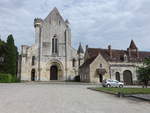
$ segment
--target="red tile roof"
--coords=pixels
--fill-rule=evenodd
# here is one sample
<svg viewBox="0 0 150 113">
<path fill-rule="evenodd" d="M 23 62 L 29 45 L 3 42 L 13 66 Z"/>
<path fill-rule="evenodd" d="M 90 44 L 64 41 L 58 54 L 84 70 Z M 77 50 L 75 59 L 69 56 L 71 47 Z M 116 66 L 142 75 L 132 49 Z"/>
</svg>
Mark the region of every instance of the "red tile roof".
<svg viewBox="0 0 150 113">
<path fill-rule="evenodd" d="M 133 40 L 132 39 L 129 47 L 131 49 L 137 49 L 137 48 Z"/>
<path fill-rule="evenodd" d="M 135 52 L 137 51 L 131 51 L 131 55 L 129 57 L 129 52 L 126 50 L 121 50 L 111 49 L 112 55 L 111 57 L 108 49 L 94 48 L 88 48 L 87 51 L 90 58 L 88 59 L 95 58 L 97 57 L 99 53 L 108 61 L 114 61 L 119 62 L 123 61 L 124 57 L 124 55 L 126 55 L 129 62 L 139 62 L 143 61 L 146 57 L 150 57 L 150 52 L 141 51 Z"/>
</svg>

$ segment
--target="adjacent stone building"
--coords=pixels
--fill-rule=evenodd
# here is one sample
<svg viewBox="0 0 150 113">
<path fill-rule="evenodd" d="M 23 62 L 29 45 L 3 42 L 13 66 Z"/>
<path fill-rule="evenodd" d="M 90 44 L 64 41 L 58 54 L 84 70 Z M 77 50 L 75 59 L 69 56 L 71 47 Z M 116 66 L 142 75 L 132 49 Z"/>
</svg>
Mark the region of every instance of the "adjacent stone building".
<svg viewBox="0 0 150 113">
<path fill-rule="evenodd" d="M 21 51 L 21 55 L 19 59 L 19 70 L 18 74 L 21 78 L 21 80 L 28 81 L 37 81 L 35 80 L 43 81 L 58 80 L 60 81 L 72 79 L 77 75 L 78 75 L 78 67 L 82 64 L 84 52 L 82 47 L 80 43 L 78 51 L 72 47 L 71 42 L 71 30 L 69 26 L 69 22 L 68 20 L 64 20 L 58 11 L 57 8 L 54 8 L 47 17 L 43 20 L 44 19 L 37 18 L 34 20 L 35 36 L 35 42 L 32 46 L 22 45 Z"/>
<path fill-rule="evenodd" d="M 119 81 L 123 81 L 126 84 L 133 84 L 137 83 L 137 68 L 142 65 L 143 65 L 143 60 L 148 57 L 150 57 L 150 52 L 140 51 L 138 49 L 135 44 L 133 40 L 132 40 L 128 49 L 126 50 L 118 50 L 112 49 L 110 45 L 109 44 L 108 49 L 94 48 L 87 48 L 85 53 L 83 66 L 82 64 L 80 67 L 80 75 L 81 81 L 86 82 L 95 82 L 97 83 L 102 82 L 103 79 L 115 79 Z"/>
</svg>

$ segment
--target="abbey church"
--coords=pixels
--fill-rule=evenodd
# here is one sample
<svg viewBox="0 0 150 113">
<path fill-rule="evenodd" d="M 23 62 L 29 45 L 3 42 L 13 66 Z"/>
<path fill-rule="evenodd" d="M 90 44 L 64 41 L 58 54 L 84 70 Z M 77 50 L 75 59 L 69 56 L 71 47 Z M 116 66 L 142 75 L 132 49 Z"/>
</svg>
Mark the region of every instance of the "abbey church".
<svg viewBox="0 0 150 113">
<path fill-rule="evenodd" d="M 57 8 L 54 8 L 47 17 L 43 20 L 39 18 L 34 19 L 35 37 L 35 42 L 32 46 L 22 45 L 21 51 L 20 66 L 19 73 L 21 77 L 21 80 L 33 81 L 37 81 L 37 80 L 41 81 L 60 80 L 60 81 L 67 80 L 71 79 L 77 75 L 78 75 L 78 69 L 81 64 L 83 61 L 83 57 L 84 53 L 81 44 L 78 51 L 72 47 L 71 42 L 71 30 L 69 26 L 69 22 L 68 20 L 64 20 L 58 11 Z"/>
<path fill-rule="evenodd" d="M 61 81 L 68 80 L 73 80 L 75 76 L 79 75 L 82 82 L 92 82 L 99 83 L 103 81 L 101 80 L 108 79 L 115 79 L 119 81 L 123 81 L 126 84 L 137 84 L 137 68 L 142 65 L 145 58 L 150 57 L 150 52 L 139 51 L 139 50 L 134 41 L 132 40 L 127 50 L 118 50 L 112 49 L 111 45 L 108 46 L 108 48 L 89 48 L 88 45 L 84 51 L 80 43 L 77 50 L 72 47 L 71 40 L 71 33 L 70 24 L 68 20 L 64 20 L 57 9 L 55 7 L 45 19 L 36 18 L 34 21 L 35 35 L 35 42 L 32 46 L 22 45 L 21 50 L 21 54 L 19 60 L 19 67 L 18 76 L 20 76 L 21 80 L 26 81 L 46 81 L 57 80 Z"/>
</svg>

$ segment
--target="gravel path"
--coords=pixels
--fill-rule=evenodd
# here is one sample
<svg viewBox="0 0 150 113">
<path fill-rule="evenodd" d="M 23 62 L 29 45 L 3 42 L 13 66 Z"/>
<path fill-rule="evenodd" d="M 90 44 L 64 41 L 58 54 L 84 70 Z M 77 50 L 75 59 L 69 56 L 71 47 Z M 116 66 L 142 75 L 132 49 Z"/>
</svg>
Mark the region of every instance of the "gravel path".
<svg viewBox="0 0 150 113">
<path fill-rule="evenodd" d="M 131 100 L 124 98 L 119 98 L 111 95 L 93 91 L 87 89 L 85 88 L 90 86 L 82 85 L 76 85 L 54 84 L 47 84 L 25 83 L 21 83 L 19 84 L 0 84 L 0 113 L 150 113 L 150 103 L 146 102 L 137 101 Z"/>
</svg>

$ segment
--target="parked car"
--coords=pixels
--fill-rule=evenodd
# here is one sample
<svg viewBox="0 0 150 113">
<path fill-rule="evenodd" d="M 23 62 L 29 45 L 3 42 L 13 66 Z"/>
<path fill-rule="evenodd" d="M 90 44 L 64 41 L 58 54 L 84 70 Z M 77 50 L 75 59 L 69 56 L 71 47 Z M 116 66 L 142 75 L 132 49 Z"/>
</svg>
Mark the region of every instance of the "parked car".
<svg viewBox="0 0 150 113">
<path fill-rule="evenodd" d="M 116 80 L 112 80 L 110 79 L 108 80 L 103 80 L 102 85 L 104 87 L 118 87 L 122 88 L 124 85 L 125 84 Z"/>
</svg>

